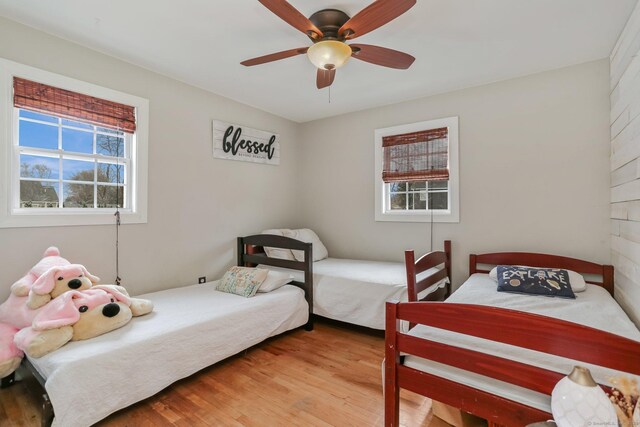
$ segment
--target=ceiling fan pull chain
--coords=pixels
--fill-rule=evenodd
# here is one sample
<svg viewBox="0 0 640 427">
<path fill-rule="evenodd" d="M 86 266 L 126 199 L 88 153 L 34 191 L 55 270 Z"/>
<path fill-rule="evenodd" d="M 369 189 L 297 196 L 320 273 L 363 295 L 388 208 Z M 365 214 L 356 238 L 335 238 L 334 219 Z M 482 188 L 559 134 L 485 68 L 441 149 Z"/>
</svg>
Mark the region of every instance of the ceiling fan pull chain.
<svg viewBox="0 0 640 427">
<path fill-rule="evenodd" d="M 331 86 L 329 86 L 328 91 L 329 104 L 331 104 Z"/>
</svg>

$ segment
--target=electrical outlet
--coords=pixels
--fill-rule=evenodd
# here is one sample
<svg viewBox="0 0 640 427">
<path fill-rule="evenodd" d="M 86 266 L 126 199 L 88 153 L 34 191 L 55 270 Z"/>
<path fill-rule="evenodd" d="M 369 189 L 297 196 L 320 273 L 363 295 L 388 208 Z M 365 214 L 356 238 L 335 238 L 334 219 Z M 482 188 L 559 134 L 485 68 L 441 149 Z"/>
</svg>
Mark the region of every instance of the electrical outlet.
<svg viewBox="0 0 640 427">
<path fill-rule="evenodd" d="M 201 284 L 206 283 L 206 276 L 203 276 L 198 278 L 198 283 Z"/>
</svg>

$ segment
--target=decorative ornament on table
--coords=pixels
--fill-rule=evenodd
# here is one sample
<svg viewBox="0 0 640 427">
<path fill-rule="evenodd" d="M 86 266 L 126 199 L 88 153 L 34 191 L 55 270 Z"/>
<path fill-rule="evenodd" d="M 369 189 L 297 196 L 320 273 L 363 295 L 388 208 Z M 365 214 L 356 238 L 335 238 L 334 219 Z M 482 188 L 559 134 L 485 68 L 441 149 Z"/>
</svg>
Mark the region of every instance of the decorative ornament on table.
<svg viewBox="0 0 640 427">
<path fill-rule="evenodd" d="M 635 427 L 640 426 L 640 405 L 639 398 L 640 394 L 636 380 L 623 377 L 617 377 L 610 380 L 613 386 L 609 394 L 609 398 L 613 405 L 617 414 L 621 427 Z"/>
<path fill-rule="evenodd" d="M 606 394 L 598 385 L 592 377 L 590 372 L 586 367 L 575 366 L 570 374 L 559 381 L 553 389 L 551 405 L 555 422 L 560 427 L 583 427 L 588 425 L 617 426 L 618 422 L 615 410 Z"/>
</svg>

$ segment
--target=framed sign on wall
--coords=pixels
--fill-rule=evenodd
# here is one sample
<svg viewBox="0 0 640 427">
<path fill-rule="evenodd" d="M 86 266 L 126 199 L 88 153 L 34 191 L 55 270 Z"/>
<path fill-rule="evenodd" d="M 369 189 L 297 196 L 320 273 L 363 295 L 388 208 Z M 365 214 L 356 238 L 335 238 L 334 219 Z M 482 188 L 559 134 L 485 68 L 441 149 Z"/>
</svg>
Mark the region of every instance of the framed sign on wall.
<svg viewBox="0 0 640 427">
<path fill-rule="evenodd" d="M 213 120 L 213 155 L 215 158 L 279 165 L 280 158 L 279 135 L 271 132 L 249 128 L 239 125 L 216 120 Z"/>
</svg>

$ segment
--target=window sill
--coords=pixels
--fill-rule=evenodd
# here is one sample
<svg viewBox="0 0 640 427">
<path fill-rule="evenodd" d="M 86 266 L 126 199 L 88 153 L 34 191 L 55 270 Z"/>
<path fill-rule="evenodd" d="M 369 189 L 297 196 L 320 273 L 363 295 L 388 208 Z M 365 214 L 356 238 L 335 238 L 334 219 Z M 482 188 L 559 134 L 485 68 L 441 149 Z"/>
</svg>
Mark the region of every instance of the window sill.
<svg viewBox="0 0 640 427">
<path fill-rule="evenodd" d="M 446 212 L 434 212 L 432 217 L 432 213 L 418 212 L 376 212 L 375 221 L 386 222 L 411 222 L 428 223 L 432 221 L 435 223 L 459 223 L 459 214 L 448 211 Z"/>
<path fill-rule="evenodd" d="M 82 212 L 78 211 L 61 213 L 49 213 L 31 212 L 0 216 L 0 228 L 44 227 L 61 226 L 103 225 L 115 225 L 115 219 L 114 215 L 115 211 L 109 210 L 110 211 L 92 212 Z M 121 211 L 121 224 L 134 224 L 147 223 L 147 218 L 146 214 Z"/>
</svg>

